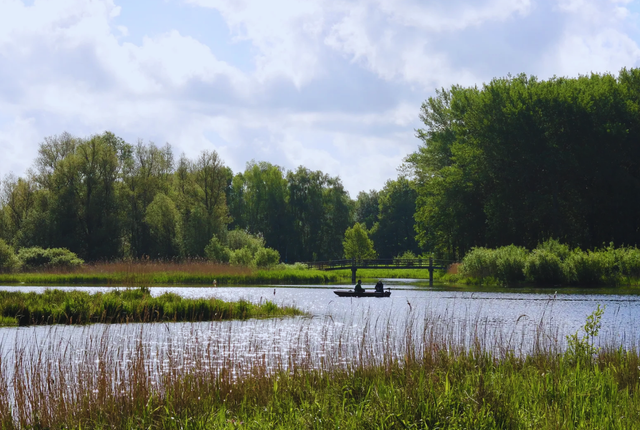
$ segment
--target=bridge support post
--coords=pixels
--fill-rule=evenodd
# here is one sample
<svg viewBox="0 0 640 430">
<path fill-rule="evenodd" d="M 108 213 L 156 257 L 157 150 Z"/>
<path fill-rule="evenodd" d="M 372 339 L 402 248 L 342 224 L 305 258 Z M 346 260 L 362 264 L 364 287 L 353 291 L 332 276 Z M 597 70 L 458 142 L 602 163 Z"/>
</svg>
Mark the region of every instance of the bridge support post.
<svg viewBox="0 0 640 430">
<path fill-rule="evenodd" d="M 434 272 L 433 263 L 433 259 L 431 256 L 429 259 L 429 268 L 428 266 L 429 274 L 429 286 L 433 286 L 433 270 Z"/>
<path fill-rule="evenodd" d="M 354 266 L 353 265 L 351 269 L 352 275 L 352 284 L 355 284 L 356 282 L 356 276 L 357 268 Z"/>
</svg>

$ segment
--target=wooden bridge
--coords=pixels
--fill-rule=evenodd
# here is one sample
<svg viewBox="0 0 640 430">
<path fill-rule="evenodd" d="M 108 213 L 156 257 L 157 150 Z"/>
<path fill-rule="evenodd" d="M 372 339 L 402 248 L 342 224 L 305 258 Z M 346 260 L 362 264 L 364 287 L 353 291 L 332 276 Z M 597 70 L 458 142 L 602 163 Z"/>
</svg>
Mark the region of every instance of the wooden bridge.
<svg viewBox="0 0 640 430">
<path fill-rule="evenodd" d="M 309 268 L 315 268 L 321 270 L 339 270 L 350 269 L 352 272 L 352 283 L 356 283 L 356 275 L 357 269 L 424 269 L 429 270 L 429 284 L 433 286 L 433 273 L 435 269 L 446 270 L 453 261 L 431 259 L 406 259 L 394 258 L 392 259 L 338 260 L 311 262 L 306 263 Z"/>
</svg>

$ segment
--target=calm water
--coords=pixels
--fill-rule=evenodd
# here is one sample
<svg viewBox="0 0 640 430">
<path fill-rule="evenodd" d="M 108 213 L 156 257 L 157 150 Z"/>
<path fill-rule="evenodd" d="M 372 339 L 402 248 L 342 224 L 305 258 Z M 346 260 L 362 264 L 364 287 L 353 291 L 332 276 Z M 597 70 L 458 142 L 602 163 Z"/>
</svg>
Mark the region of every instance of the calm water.
<svg viewBox="0 0 640 430">
<path fill-rule="evenodd" d="M 383 344 L 395 332 L 395 344 L 400 345 L 408 328 L 420 334 L 425 328 L 470 346 L 475 335 L 492 346 L 508 347 L 526 353 L 533 345 L 537 328 L 543 327 L 548 341 L 563 345 L 566 334 L 575 332 L 599 304 L 607 306 L 602 321 L 600 342 L 633 347 L 640 344 L 640 296 L 591 290 L 587 294 L 583 292 L 551 291 L 472 291 L 441 287 L 428 288 L 413 280 L 387 280 L 384 285 L 392 290 L 391 298 L 339 298 L 332 291 L 350 286 L 243 286 L 210 288 L 196 287 L 151 287 L 152 295 L 172 292 L 191 298 L 214 297 L 232 301 L 244 299 L 254 302 L 269 300 L 281 305 L 293 305 L 309 313 L 311 317 L 204 323 L 166 323 L 146 324 L 37 327 L 0 329 L 0 351 L 10 362 L 12 354 L 28 351 L 58 351 L 62 348 L 80 357 L 99 339 L 108 339 L 109 344 L 124 357 L 142 340 L 151 351 L 149 356 L 159 360 L 168 349 L 187 350 L 207 345 L 222 360 L 232 357 L 235 361 L 250 363 L 257 357 L 267 360 L 280 360 L 293 354 L 306 354 L 320 358 L 330 348 L 342 348 L 347 356 L 350 348 L 356 348 L 366 331 L 367 342 Z M 0 286 L 4 290 L 42 292 L 46 287 Z M 79 287 L 89 292 L 108 291 L 108 287 Z M 55 287 L 68 290 L 78 287 Z"/>
</svg>

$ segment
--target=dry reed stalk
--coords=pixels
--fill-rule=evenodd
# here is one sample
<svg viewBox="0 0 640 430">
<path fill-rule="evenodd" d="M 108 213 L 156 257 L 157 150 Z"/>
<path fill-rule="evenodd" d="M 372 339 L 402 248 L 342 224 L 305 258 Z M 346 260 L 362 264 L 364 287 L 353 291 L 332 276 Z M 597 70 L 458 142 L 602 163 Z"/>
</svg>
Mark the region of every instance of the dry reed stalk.
<svg viewBox="0 0 640 430">
<path fill-rule="evenodd" d="M 166 325 L 130 325 L 118 330 L 106 326 L 97 335 L 95 330 L 71 331 L 83 339 L 79 347 L 72 344 L 63 332 L 51 327 L 42 343 L 23 344 L 17 341 L 2 363 L 13 362 L 11 370 L 0 365 L 0 420 L 22 428 L 31 427 L 88 426 L 99 422 L 118 428 L 133 420 L 154 420 L 157 414 L 204 413 L 205 398 L 233 405 L 247 401 L 247 396 L 262 405 L 274 392 L 274 383 L 284 372 L 294 378 L 321 378 L 325 375 L 365 373 L 374 368 L 382 368 L 389 373 L 417 367 L 429 369 L 448 363 L 457 357 L 470 356 L 481 365 L 488 356 L 498 360 L 515 355 L 553 353 L 558 347 L 551 324 L 543 321 L 533 323 L 534 339 L 526 340 L 522 337 L 524 320 L 511 334 L 504 334 L 477 315 L 455 322 L 450 314 L 439 315 L 411 310 L 404 319 L 364 318 L 364 323 L 354 328 L 348 321 L 341 325 L 328 318 L 318 330 L 320 346 L 310 332 L 316 327 L 302 322 L 295 336 L 282 331 L 284 343 L 265 348 L 260 336 L 263 325 L 256 324 L 252 333 L 246 325 L 227 325 L 228 329 L 221 332 L 221 324 L 211 323 L 207 336 L 202 335 L 201 325 L 191 324 L 189 333 L 161 336 Z M 118 334 L 131 334 L 135 335 L 118 342 Z M 244 350 L 238 345 L 238 336 L 244 336 Z"/>
<path fill-rule="evenodd" d="M 155 260 L 142 259 L 138 260 L 88 263 L 74 269 L 59 268 L 41 269 L 37 270 L 37 273 L 54 274 L 66 274 L 70 273 L 91 274 L 128 274 L 137 275 L 159 273 L 185 273 L 207 275 L 250 275 L 254 273 L 254 269 L 243 267 L 215 263 L 204 260 Z"/>
</svg>

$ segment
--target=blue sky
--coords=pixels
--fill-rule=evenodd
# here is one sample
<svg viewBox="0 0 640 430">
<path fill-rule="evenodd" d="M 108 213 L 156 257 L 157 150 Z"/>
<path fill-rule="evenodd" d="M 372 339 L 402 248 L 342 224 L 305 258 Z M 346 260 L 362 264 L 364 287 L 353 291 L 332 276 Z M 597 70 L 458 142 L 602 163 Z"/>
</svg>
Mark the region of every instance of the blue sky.
<svg viewBox="0 0 640 430">
<path fill-rule="evenodd" d="M 359 191 L 382 188 L 386 180 L 395 178 L 404 157 L 417 149 L 419 142 L 414 136 L 421 103 L 439 88 L 455 84 L 481 85 L 493 78 L 522 72 L 542 78 L 594 73 L 616 73 L 623 67 L 640 67 L 640 6 L 638 0 L 343 0 L 130 0 L 0 0 L 0 178 L 9 173 L 25 175 L 45 137 L 66 131 L 81 137 L 109 130 L 131 143 L 141 140 L 172 144 L 175 153 L 194 157 L 204 150 L 216 150 L 235 172 L 243 170 L 248 160 L 267 161 L 293 170 L 300 165 L 340 177 L 353 198 Z"/>
</svg>

